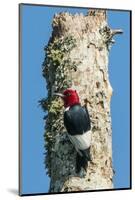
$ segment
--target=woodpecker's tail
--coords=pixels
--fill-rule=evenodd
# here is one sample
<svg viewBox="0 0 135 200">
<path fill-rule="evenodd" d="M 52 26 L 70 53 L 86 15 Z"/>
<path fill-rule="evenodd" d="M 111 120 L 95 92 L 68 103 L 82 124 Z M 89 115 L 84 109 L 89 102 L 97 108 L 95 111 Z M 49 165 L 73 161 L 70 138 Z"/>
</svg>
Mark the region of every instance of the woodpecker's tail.
<svg viewBox="0 0 135 200">
<path fill-rule="evenodd" d="M 90 152 L 90 148 L 89 148 L 85 150 L 80 150 L 80 151 L 82 155 L 80 155 L 77 151 L 76 162 L 76 173 L 79 173 L 82 167 L 83 168 L 84 168 L 86 172 L 88 165 L 88 161 L 91 161 Z"/>
</svg>

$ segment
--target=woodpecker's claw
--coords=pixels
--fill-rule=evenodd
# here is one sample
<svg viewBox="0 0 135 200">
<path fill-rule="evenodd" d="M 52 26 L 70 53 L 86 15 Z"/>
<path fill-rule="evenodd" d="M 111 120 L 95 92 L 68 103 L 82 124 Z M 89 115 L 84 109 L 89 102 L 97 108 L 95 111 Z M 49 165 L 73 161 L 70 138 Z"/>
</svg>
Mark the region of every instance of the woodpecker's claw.
<svg viewBox="0 0 135 200">
<path fill-rule="evenodd" d="M 90 102 L 87 98 L 85 99 L 84 100 L 85 105 L 87 105 L 89 103 L 90 105 Z"/>
</svg>

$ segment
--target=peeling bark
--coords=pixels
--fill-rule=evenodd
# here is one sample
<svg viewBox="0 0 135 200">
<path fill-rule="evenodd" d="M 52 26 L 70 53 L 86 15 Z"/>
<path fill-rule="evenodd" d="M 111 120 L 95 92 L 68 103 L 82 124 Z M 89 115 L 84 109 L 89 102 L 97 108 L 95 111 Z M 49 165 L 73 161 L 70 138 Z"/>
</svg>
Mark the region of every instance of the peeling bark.
<svg viewBox="0 0 135 200">
<path fill-rule="evenodd" d="M 47 79 L 48 98 L 42 101 L 41 103 L 44 109 L 48 111 L 48 116 L 45 117 L 46 121 L 45 132 L 45 141 L 46 155 L 45 161 L 48 172 L 51 179 L 50 188 L 49 192 L 59 192 L 80 191 L 89 190 L 108 189 L 113 188 L 112 148 L 112 136 L 111 121 L 110 102 L 113 90 L 109 81 L 108 68 L 108 58 L 110 46 L 114 41 L 112 38 L 114 34 L 121 33 L 121 30 L 111 30 L 107 23 L 106 10 L 90 10 L 86 16 L 79 14 L 72 15 L 68 13 L 61 13 L 54 16 L 53 23 L 53 29 L 52 36 L 46 48 L 46 55 L 43 70 L 43 76 Z M 82 105 L 87 102 L 89 112 L 92 124 L 91 133 L 91 145 L 90 152 L 92 159 L 88 166 L 87 172 L 82 170 L 80 174 L 76 174 L 75 169 L 76 152 L 68 138 L 63 123 L 63 102 L 58 98 L 52 96 L 53 91 L 61 91 L 68 87 L 75 88 L 78 92 Z"/>
</svg>

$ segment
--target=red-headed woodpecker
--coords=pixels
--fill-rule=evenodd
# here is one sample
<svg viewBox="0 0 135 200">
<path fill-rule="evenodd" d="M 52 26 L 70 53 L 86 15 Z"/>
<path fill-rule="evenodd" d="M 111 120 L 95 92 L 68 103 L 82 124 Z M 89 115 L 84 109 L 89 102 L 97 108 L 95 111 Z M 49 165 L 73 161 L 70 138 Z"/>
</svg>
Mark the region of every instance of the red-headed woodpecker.
<svg viewBox="0 0 135 200">
<path fill-rule="evenodd" d="M 76 172 L 79 173 L 82 167 L 86 170 L 88 165 L 88 161 L 90 161 L 90 149 L 91 137 L 90 130 L 91 126 L 89 114 L 86 106 L 81 106 L 78 94 L 77 94 L 76 90 L 70 89 L 71 88 L 67 89 L 62 93 L 55 93 L 53 94 L 59 96 L 63 99 L 64 103 L 65 110 L 64 113 L 64 124 L 67 130 L 69 138 L 71 142 L 74 146 L 77 151 L 76 164 Z"/>
</svg>

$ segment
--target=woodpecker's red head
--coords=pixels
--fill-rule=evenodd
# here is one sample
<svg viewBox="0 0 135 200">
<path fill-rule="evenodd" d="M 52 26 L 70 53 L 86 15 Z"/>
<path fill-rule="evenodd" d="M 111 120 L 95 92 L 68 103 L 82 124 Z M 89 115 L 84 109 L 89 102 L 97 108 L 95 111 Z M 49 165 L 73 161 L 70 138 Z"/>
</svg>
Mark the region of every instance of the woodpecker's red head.
<svg viewBox="0 0 135 200">
<path fill-rule="evenodd" d="M 63 93 L 63 94 L 58 93 L 54 93 L 54 94 L 59 96 L 63 99 L 64 103 L 64 107 L 66 108 L 70 106 L 72 106 L 76 104 L 80 104 L 79 97 L 76 91 L 77 90 L 74 90 L 70 88 L 68 89 L 66 89 Z"/>
</svg>

